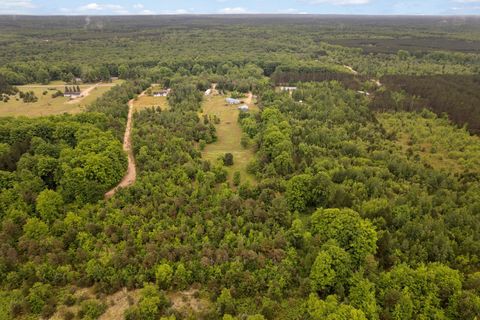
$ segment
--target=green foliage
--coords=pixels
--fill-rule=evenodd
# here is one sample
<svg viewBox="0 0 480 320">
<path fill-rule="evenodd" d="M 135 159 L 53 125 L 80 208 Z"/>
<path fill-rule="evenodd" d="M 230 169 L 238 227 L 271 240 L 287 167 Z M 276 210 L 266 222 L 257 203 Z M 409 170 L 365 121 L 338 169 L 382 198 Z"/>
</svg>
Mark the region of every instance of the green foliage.
<svg viewBox="0 0 480 320">
<path fill-rule="evenodd" d="M 86 319 L 91 320 L 97 319 L 106 311 L 107 307 L 106 305 L 96 300 L 86 300 L 81 303 L 81 307 L 79 313 L 82 319 Z"/>
<path fill-rule="evenodd" d="M 315 292 L 321 291 L 324 292 L 329 292 L 330 288 L 339 287 L 345 284 L 351 273 L 352 267 L 351 259 L 348 253 L 334 243 L 327 243 L 322 247 L 315 260 L 310 273 L 311 288 Z"/>
<path fill-rule="evenodd" d="M 478 28 L 468 17 L 462 25 L 422 23 L 420 27 L 409 20 L 379 21 L 375 28 L 359 19 L 318 19 L 291 17 L 288 24 L 275 19 L 238 17 L 225 23 L 224 18 L 183 18 L 141 19 L 121 17 L 97 20 L 85 26 L 85 18 L 51 19 L 20 17 L 5 24 L 0 16 L 2 26 L 0 64 L 0 88 L 9 99 L 18 93 L 10 84 L 64 79 L 77 90 L 75 77 L 88 81 L 110 81 L 110 75 L 129 79 L 87 107 L 85 113 L 34 119 L 0 118 L 0 318 L 50 316 L 59 302 L 70 305 L 78 302 L 62 293 L 71 285 L 94 288 L 100 297 L 124 289 L 142 288 L 139 302 L 126 310 L 125 319 L 158 319 L 162 317 L 281 319 L 472 319 L 479 314 L 479 237 L 478 138 L 430 112 L 377 114 L 371 110 L 432 107 L 438 112 L 448 110 L 456 122 L 474 119 L 475 83 L 480 61 L 478 53 L 434 52 L 426 44 L 451 49 L 452 42 L 477 49 Z M 217 140 L 216 117 L 199 119 L 203 93 L 214 82 L 221 94 L 231 90 L 239 97 L 252 90 L 257 97 L 259 112 L 242 113 L 238 120 L 243 129 L 242 145 L 255 151 L 255 159 L 248 167 L 254 178 L 234 174 L 234 188 L 228 183 L 226 168 L 203 161 L 198 146 Z M 103 195 L 124 176 L 127 162 L 122 146 L 129 101 L 148 87 L 151 81 L 172 88 L 168 108 L 137 110 L 134 116 L 133 143 L 137 172 L 137 182 L 106 201 Z M 185 304 L 199 307 L 191 316 L 173 308 L 160 288 L 185 292 Z M 89 300 L 79 304 L 83 315 L 96 319 L 105 306 Z M 274 83 L 293 83 L 298 89 L 291 93 L 276 91 Z M 363 46 L 365 51 L 325 43 L 317 40 Z M 415 43 L 406 54 L 404 41 Z M 365 46 L 364 36 L 376 46 Z"/>
<path fill-rule="evenodd" d="M 339 303 L 337 297 L 333 295 L 327 297 L 326 300 L 320 300 L 316 295 L 312 293 L 309 297 L 306 303 L 308 319 L 317 320 L 366 320 L 367 318 L 363 312 L 345 304 Z"/>
<path fill-rule="evenodd" d="M 348 299 L 350 304 L 354 307 L 364 312 L 368 320 L 372 320 L 379 319 L 379 308 L 376 299 L 376 292 L 374 283 L 362 277 L 360 273 L 356 273 L 350 280 L 352 284 L 350 288 L 349 293 Z"/>
<path fill-rule="evenodd" d="M 156 286 L 152 284 L 145 284 L 143 289 L 141 291 L 141 297 L 137 305 L 128 309 L 125 313 L 125 320 L 154 320 L 158 319 L 163 310 L 169 306 L 169 303 L 167 298 L 163 292 L 160 292 Z"/>
<path fill-rule="evenodd" d="M 60 194 L 52 190 L 47 189 L 40 192 L 36 200 L 36 210 L 39 212 L 42 219 L 43 220 L 49 223 L 51 223 L 60 218 L 61 211 L 63 207 L 63 199 Z"/>
<path fill-rule="evenodd" d="M 172 281 L 173 275 L 173 270 L 171 266 L 168 264 L 164 263 L 159 265 L 158 265 L 155 270 L 155 277 L 157 285 L 162 289 L 168 289 L 170 286 Z"/>
<path fill-rule="evenodd" d="M 220 315 L 229 314 L 235 314 L 235 302 L 233 298 L 229 289 L 224 288 L 219 296 L 216 301 L 217 310 Z"/>
<path fill-rule="evenodd" d="M 363 263 L 366 257 L 374 254 L 376 250 L 377 234 L 374 228 L 369 221 L 362 219 L 358 213 L 350 209 L 319 209 L 311 216 L 312 224 L 312 233 L 317 234 L 320 238 L 325 240 L 334 239 L 338 244 L 342 248 L 351 255 L 355 265 L 359 265 Z"/>
</svg>

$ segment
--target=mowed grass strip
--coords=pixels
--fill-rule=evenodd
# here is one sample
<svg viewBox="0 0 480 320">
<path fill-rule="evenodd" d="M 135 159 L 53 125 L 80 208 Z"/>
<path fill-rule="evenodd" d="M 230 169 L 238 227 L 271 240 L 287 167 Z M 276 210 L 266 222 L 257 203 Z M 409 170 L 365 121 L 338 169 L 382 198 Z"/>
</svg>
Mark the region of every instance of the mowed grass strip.
<svg viewBox="0 0 480 320">
<path fill-rule="evenodd" d="M 218 138 L 216 142 L 207 145 L 203 151 L 201 156 L 206 160 L 210 160 L 213 164 L 227 153 L 231 153 L 234 158 L 234 162 L 233 166 L 225 167 L 228 171 L 229 181 L 232 181 L 234 172 L 239 171 L 241 175 L 241 182 L 245 181 L 254 182 L 254 177 L 246 172 L 247 166 L 255 154 L 251 148 L 245 149 L 241 145 L 242 130 L 238 122 L 239 111 L 235 105 L 226 105 L 225 100 L 226 96 L 215 96 L 213 97 L 206 97 L 203 106 L 203 115 L 207 115 L 211 116 L 216 115 L 220 120 L 220 124 L 215 125 Z M 251 112 L 257 112 L 258 109 L 253 103 L 249 105 Z"/>
<path fill-rule="evenodd" d="M 0 102 L 0 117 L 9 116 L 20 116 L 35 117 L 59 114 L 68 113 L 74 114 L 84 111 L 86 106 L 90 104 L 109 90 L 114 86 L 122 82 L 120 81 L 109 84 L 102 84 L 91 91 L 89 95 L 77 101 L 68 103 L 70 99 L 66 97 L 61 97 L 53 98 L 52 95 L 57 90 L 64 91 L 65 84 L 54 84 L 45 86 L 33 85 L 18 86 L 18 90 L 25 92 L 33 91 L 38 99 L 38 101 L 31 103 L 26 103 L 17 96 L 11 96 L 9 102 Z M 93 86 L 95 84 L 79 85 L 82 91 Z M 42 94 L 46 91 L 46 95 Z"/>
</svg>

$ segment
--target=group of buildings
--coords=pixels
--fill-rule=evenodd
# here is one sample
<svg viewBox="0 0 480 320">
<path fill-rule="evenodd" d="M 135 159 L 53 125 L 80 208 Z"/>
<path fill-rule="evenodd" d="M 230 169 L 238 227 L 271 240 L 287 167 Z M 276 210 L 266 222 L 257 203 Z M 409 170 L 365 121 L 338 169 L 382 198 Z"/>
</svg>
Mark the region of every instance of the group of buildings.
<svg viewBox="0 0 480 320">
<path fill-rule="evenodd" d="M 231 98 L 227 98 L 226 101 L 227 105 L 237 105 L 242 104 L 242 101 L 238 100 L 240 99 Z M 248 105 L 244 104 L 239 106 L 238 107 L 237 109 L 241 111 L 245 111 L 245 112 L 249 110 L 249 109 Z"/>
</svg>

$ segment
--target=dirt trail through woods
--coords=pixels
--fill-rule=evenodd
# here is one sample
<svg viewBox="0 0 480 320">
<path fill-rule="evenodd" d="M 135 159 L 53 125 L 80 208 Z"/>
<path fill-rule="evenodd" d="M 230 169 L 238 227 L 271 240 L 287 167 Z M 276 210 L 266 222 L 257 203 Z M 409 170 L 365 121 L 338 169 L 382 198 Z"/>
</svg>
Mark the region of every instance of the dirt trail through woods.
<svg viewBox="0 0 480 320">
<path fill-rule="evenodd" d="M 246 100 L 245 101 L 246 104 L 250 106 L 252 104 L 253 100 L 253 93 L 251 92 L 249 92 Z"/>
<path fill-rule="evenodd" d="M 132 128 L 132 121 L 134 109 L 134 99 L 131 99 L 128 103 L 129 108 L 128 117 L 126 128 L 124 136 L 123 149 L 128 155 L 128 168 L 126 174 L 119 184 L 114 188 L 105 194 L 105 198 L 108 199 L 114 196 L 119 189 L 127 187 L 131 185 L 135 182 L 136 178 L 136 169 L 134 156 L 133 151 L 131 138 Z M 142 92 L 138 97 L 144 96 L 145 92 Z"/>
<path fill-rule="evenodd" d="M 358 72 L 352 68 L 353 67 L 347 65 L 343 65 L 343 67 L 344 67 L 350 71 L 355 75 L 358 75 Z"/>
</svg>

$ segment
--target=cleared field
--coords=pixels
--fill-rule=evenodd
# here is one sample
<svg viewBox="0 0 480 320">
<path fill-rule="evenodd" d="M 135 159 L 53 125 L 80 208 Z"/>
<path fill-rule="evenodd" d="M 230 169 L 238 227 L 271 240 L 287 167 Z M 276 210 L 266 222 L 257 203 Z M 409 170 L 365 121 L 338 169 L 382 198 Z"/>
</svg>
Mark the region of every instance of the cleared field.
<svg viewBox="0 0 480 320">
<path fill-rule="evenodd" d="M 67 113 L 78 113 L 84 110 L 86 106 L 94 101 L 120 82 L 104 84 L 98 85 L 90 91 L 89 95 L 81 99 L 70 101 L 70 98 L 62 97 L 53 98 L 52 94 L 59 90 L 64 91 L 64 84 L 38 85 L 32 85 L 18 86 L 19 90 L 24 92 L 33 91 L 38 99 L 38 101 L 31 103 L 26 103 L 17 96 L 12 98 L 7 102 L 0 102 L 0 116 L 21 116 L 34 117 Z M 93 86 L 91 85 L 80 85 L 81 92 Z"/>
<path fill-rule="evenodd" d="M 232 181 L 234 171 L 239 171 L 241 175 L 241 180 L 253 182 L 255 178 L 247 173 L 246 169 L 248 164 L 254 156 L 253 149 L 246 149 L 241 146 L 242 129 L 238 123 L 238 119 L 239 111 L 236 106 L 225 105 L 225 96 L 215 96 L 213 97 L 207 97 L 203 106 L 203 114 L 211 115 L 215 115 L 220 118 L 220 124 L 216 125 L 218 140 L 214 143 L 207 145 L 202 154 L 203 158 L 212 162 L 219 161 L 218 159 L 224 156 L 225 153 L 232 153 L 234 157 L 234 165 L 226 168 L 229 175 L 229 180 Z M 258 109 L 253 102 L 248 104 L 250 108 L 250 112 L 256 112 Z"/>
<path fill-rule="evenodd" d="M 167 97 L 157 97 L 145 95 L 140 97 L 139 97 L 133 102 L 135 110 L 136 111 L 140 111 L 146 108 L 159 106 L 162 110 L 168 109 L 168 106 Z"/>
</svg>

